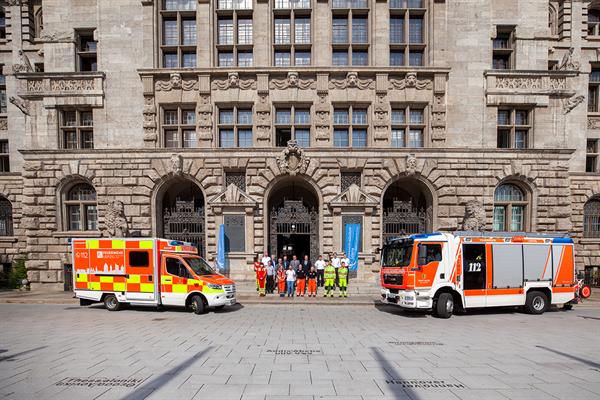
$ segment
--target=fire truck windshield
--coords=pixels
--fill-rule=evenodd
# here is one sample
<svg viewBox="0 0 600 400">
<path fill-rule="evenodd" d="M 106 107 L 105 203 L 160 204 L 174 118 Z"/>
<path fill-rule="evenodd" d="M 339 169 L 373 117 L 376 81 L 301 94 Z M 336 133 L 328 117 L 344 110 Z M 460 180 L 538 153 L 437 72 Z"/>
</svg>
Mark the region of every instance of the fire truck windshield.
<svg viewBox="0 0 600 400">
<path fill-rule="evenodd" d="M 198 275 L 212 275 L 216 273 L 203 259 L 194 257 L 185 257 L 184 260 L 193 271 Z"/>
<path fill-rule="evenodd" d="M 411 259 L 413 248 L 412 242 L 411 244 L 384 246 L 382 253 L 382 266 L 387 267 L 405 267 L 409 265 Z"/>
</svg>

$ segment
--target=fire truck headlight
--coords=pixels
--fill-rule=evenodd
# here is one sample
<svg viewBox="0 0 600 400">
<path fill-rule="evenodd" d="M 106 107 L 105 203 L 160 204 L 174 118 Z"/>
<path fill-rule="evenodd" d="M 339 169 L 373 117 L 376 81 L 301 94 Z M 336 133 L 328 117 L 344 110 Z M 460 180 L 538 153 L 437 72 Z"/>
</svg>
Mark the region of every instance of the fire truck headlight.
<svg viewBox="0 0 600 400">
<path fill-rule="evenodd" d="M 222 285 L 216 284 L 207 284 L 208 288 L 217 290 L 221 290 L 223 289 Z"/>
</svg>

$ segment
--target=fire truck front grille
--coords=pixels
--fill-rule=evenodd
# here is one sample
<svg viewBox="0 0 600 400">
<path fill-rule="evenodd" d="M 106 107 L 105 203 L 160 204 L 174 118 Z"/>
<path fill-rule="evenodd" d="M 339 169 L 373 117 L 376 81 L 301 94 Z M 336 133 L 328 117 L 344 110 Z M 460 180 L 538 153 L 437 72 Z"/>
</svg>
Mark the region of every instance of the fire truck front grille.
<svg viewBox="0 0 600 400">
<path fill-rule="evenodd" d="M 235 297 L 236 292 L 235 285 L 224 285 L 224 289 L 227 298 L 231 298 Z"/>
<path fill-rule="evenodd" d="M 403 283 L 403 275 L 399 274 L 384 274 L 384 282 L 385 284 L 396 285 L 401 286 Z"/>
</svg>

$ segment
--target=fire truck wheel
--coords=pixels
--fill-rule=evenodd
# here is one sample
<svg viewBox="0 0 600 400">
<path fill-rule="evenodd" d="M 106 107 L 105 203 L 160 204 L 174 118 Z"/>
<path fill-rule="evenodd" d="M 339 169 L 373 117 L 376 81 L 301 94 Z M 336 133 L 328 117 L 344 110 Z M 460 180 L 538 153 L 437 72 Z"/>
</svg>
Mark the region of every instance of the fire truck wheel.
<svg viewBox="0 0 600 400">
<path fill-rule="evenodd" d="M 454 301 L 452 295 L 449 293 L 441 293 L 438 298 L 436 304 L 434 311 L 435 311 L 435 316 L 446 319 L 451 317 L 454 309 Z"/>
<path fill-rule="evenodd" d="M 203 299 L 198 295 L 196 295 L 191 298 L 190 303 L 193 312 L 198 315 L 203 314 L 205 311 L 205 305 Z"/>
<path fill-rule="evenodd" d="M 591 289 L 589 286 L 585 285 L 581 287 L 580 292 L 581 297 L 585 299 L 589 298 L 591 295 Z"/>
<path fill-rule="evenodd" d="M 525 306 L 528 313 L 533 314 L 542 314 L 547 310 L 549 305 L 547 296 L 543 293 L 538 291 L 534 291 L 527 293 L 526 302 Z"/>
<path fill-rule="evenodd" d="M 103 301 L 106 309 L 110 311 L 118 311 L 121 307 L 121 305 L 114 294 L 109 294 L 105 296 Z"/>
</svg>

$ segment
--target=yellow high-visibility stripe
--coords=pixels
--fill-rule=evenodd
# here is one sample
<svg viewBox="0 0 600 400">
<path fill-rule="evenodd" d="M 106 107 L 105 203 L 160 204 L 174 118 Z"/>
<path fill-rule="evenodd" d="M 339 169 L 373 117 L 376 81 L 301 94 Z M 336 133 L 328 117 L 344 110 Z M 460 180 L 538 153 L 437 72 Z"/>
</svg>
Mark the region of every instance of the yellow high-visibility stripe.
<svg viewBox="0 0 600 400">
<path fill-rule="evenodd" d="M 87 240 L 86 243 L 86 248 L 89 249 L 99 249 L 99 240 Z"/>
<path fill-rule="evenodd" d="M 172 287 L 172 292 L 175 293 L 187 293 L 187 285 L 185 284 L 173 284 Z"/>
<path fill-rule="evenodd" d="M 143 292 L 147 292 L 151 293 L 154 292 L 154 284 L 150 283 L 143 283 L 141 284 L 140 285 L 140 291 Z"/>
<path fill-rule="evenodd" d="M 130 275 L 128 279 L 127 277 L 127 283 L 141 283 L 141 276 L 139 275 Z"/>
<path fill-rule="evenodd" d="M 140 240 L 139 247 L 141 249 L 152 249 L 153 247 L 153 241 L 151 240 L 142 240 L 141 242 Z"/>
<path fill-rule="evenodd" d="M 125 249 L 125 241 L 123 240 L 112 240 L 112 249 Z"/>
<path fill-rule="evenodd" d="M 86 274 L 77 274 L 76 277 L 76 282 L 87 282 L 88 280 L 88 275 Z"/>
</svg>

